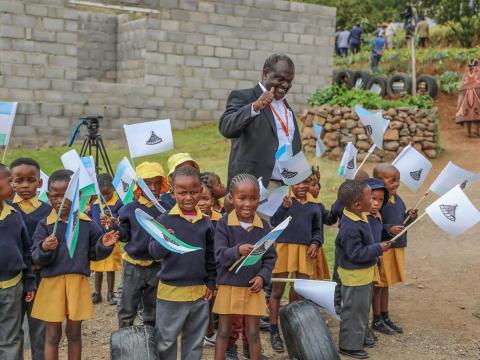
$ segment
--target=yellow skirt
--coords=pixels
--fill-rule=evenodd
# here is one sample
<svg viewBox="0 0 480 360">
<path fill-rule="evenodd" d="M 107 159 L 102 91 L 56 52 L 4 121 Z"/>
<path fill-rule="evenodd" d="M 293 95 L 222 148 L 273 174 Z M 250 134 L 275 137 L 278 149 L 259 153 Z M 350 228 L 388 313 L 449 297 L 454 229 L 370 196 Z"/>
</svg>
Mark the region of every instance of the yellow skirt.
<svg viewBox="0 0 480 360">
<path fill-rule="evenodd" d="M 32 309 L 32 317 L 49 322 L 61 322 L 67 317 L 71 320 L 75 321 L 88 320 L 93 317 L 93 305 L 91 300 L 90 289 L 87 276 L 78 274 L 69 274 L 46 278 L 42 278 Z"/>
<path fill-rule="evenodd" d="M 289 243 L 277 243 L 275 248 L 277 253 L 277 258 L 275 266 L 273 270 L 273 274 L 284 273 L 292 273 L 296 272 L 307 275 L 311 278 L 315 273 L 315 268 L 316 266 L 315 259 L 310 259 L 307 255 L 308 245 L 304 245 Z"/>
<path fill-rule="evenodd" d="M 374 286 L 379 287 L 389 287 L 395 284 L 400 283 L 405 281 L 405 248 L 391 248 L 386 251 L 383 254 L 380 258 L 380 263 L 377 269 L 375 270 L 379 273 L 375 276 Z"/>
<path fill-rule="evenodd" d="M 107 272 L 122 271 L 122 259 L 121 248 L 118 242 L 114 247 L 110 256 L 103 260 L 95 261 L 90 261 L 90 270 L 97 272 Z"/>
<path fill-rule="evenodd" d="M 262 316 L 267 314 L 266 309 L 266 304 L 265 295 L 263 290 L 257 293 L 253 293 L 248 289 L 250 288 L 225 285 L 219 285 L 212 312 L 217 314 L 228 315 L 243 315 Z"/>
<path fill-rule="evenodd" d="M 315 263 L 314 274 L 313 273 L 312 279 L 317 280 L 327 280 L 331 279 L 331 278 L 328 266 L 327 260 L 324 249 L 323 247 L 320 247 L 318 253 Z"/>
</svg>

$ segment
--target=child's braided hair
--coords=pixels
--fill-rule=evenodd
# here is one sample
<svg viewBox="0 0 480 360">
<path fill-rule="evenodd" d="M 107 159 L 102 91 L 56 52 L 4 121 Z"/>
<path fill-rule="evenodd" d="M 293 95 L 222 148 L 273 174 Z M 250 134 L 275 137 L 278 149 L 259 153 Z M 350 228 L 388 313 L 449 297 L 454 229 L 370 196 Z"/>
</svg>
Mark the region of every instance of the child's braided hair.
<svg viewBox="0 0 480 360">
<path fill-rule="evenodd" d="M 213 197 L 213 190 L 211 184 L 211 176 L 215 173 L 207 172 L 201 172 L 200 175 L 201 185 L 206 187 L 210 192 Z"/>
<path fill-rule="evenodd" d="M 258 182 L 256 177 L 250 174 L 246 173 L 240 173 L 233 177 L 231 181 L 229 191 L 232 195 L 234 190 L 237 185 L 245 182 L 249 182 L 254 183 L 258 191 L 260 190 Z"/>
</svg>

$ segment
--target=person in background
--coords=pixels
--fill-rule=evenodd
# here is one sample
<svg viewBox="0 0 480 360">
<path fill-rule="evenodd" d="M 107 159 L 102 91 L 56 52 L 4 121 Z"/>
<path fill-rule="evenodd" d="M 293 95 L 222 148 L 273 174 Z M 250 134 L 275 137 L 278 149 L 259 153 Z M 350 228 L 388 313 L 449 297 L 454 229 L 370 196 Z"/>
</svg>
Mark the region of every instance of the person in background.
<svg viewBox="0 0 480 360">
<path fill-rule="evenodd" d="M 346 29 L 345 29 L 339 33 L 337 41 L 338 47 L 339 48 L 340 56 L 345 57 L 348 55 L 349 40 L 350 36 L 350 32 Z"/>
<path fill-rule="evenodd" d="M 420 48 L 425 48 L 427 45 L 429 38 L 429 25 L 427 21 L 424 16 L 420 16 L 420 21 L 417 25 L 416 31 L 418 35 L 419 39 L 419 44 Z"/>
<path fill-rule="evenodd" d="M 361 47 L 362 38 L 363 32 L 360 22 L 357 22 L 353 27 L 350 33 L 349 43 L 352 54 L 355 54 L 359 52 Z"/>
<path fill-rule="evenodd" d="M 376 72 L 380 61 L 382 56 L 385 49 L 385 40 L 384 36 L 385 32 L 383 29 L 379 28 L 376 32 L 374 39 L 373 37 L 370 43 L 371 47 L 371 68 L 372 72 Z"/>
<path fill-rule="evenodd" d="M 395 31 L 395 26 L 393 22 L 394 21 L 390 21 L 388 25 L 385 29 L 385 31 L 386 47 L 389 49 L 393 49 L 394 45 Z"/>
</svg>

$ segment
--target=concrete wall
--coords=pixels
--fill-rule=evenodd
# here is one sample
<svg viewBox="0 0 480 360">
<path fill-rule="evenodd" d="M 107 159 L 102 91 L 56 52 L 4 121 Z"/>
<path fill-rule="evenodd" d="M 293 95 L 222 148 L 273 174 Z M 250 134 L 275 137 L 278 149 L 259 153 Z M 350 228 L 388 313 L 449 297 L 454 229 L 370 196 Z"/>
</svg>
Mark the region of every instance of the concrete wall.
<svg viewBox="0 0 480 360">
<path fill-rule="evenodd" d="M 20 102 L 15 122 L 14 141 L 19 142 L 26 138 L 38 140 L 51 135 L 67 136 L 80 115 L 99 114 L 105 116 L 102 125 L 102 134 L 108 138 L 119 138 L 123 124 L 161 118 L 171 118 L 175 127 L 185 127 L 208 121 L 216 121 L 224 110 L 227 97 L 231 89 L 251 87 L 259 80 L 264 60 L 273 52 L 284 52 L 292 57 L 296 66 L 296 76 L 289 100 L 297 110 L 305 104 L 307 98 L 317 87 L 329 84 L 333 65 L 333 40 L 335 21 L 335 9 L 280 0 L 151 0 L 103 1 L 111 4 L 147 7 L 159 10 L 154 14 L 126 13 L 94 14 L 95 7 L 89 8 L 87 13 L 63 0 L 0 0 L 0 99 Z"/>
</svg>

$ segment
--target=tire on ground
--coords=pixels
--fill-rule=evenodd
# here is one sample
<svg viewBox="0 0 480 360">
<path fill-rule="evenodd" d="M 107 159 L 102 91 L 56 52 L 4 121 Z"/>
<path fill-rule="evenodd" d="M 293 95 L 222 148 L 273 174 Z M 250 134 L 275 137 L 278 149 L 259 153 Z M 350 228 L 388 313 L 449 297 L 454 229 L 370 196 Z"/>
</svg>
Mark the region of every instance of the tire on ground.
<svg viewBox="0 0 480 360">
<path fill-rule="evenodd" d="M 386 91 L 388 96 L 393 96 L 403 94 L 411 94 L 412 86 L 412 81 L 410 76 L 406 74 L 402 73 L 398 73 L 391 76 L 387 83 L 387 87 Z"/>
<path fill-rule="evenodd" d="M 320 313 L 319 308 L 316 304 L 308 300 L 300 300 L 287 305 L 281 308 L 280 313 L 280 321 L 285 343 L 290 358 L 300 360 L 341 360 L 328 328 Z"/>
<path fill-rule="evenodd" d="M 370 78 L 366 85 L 365 89 L 373 92 L 377 94 L 383 98 L 386 94 L 387 85 L 388 79 L 382 76 L 375 76 Z"/>
<path fill-rule="evenodd" d="M 438 86 L 436 78 L 432 76 L 428 75 L 421 75 L 417 80 L 417 93 L 418 95 L 419 91 L 423 92 L 424 91 L 426 95 L 428 95 L 433 98 L 436 98 L 438 93 Z"/>
<path fill-rule="evenodd" d="M 353 75 L 353 72 L 349 70 L 339 70 L 333 74 L 333 83 L 341 87 L 345 88 L 350 89 L 350 82 Z"/>
<path fill-rule="evenodd" d="M 112 333 L 110 341 L 111 360 L 135 359 L 150 360 L 157 360 L 159 359 L 157 355 L 155 339 L 155 331 L 154 327 L 146 325 L 147 326 L 133 326 L 120 329 Z"/>
<path fill-rule="evenodd" d="M 360 70 L 354 72 L 350 81 L 350 88 L 361 89 L 365 89 L 368 82 L 371 76 L 370 72 L 365 70 Z"/>
</svg>

